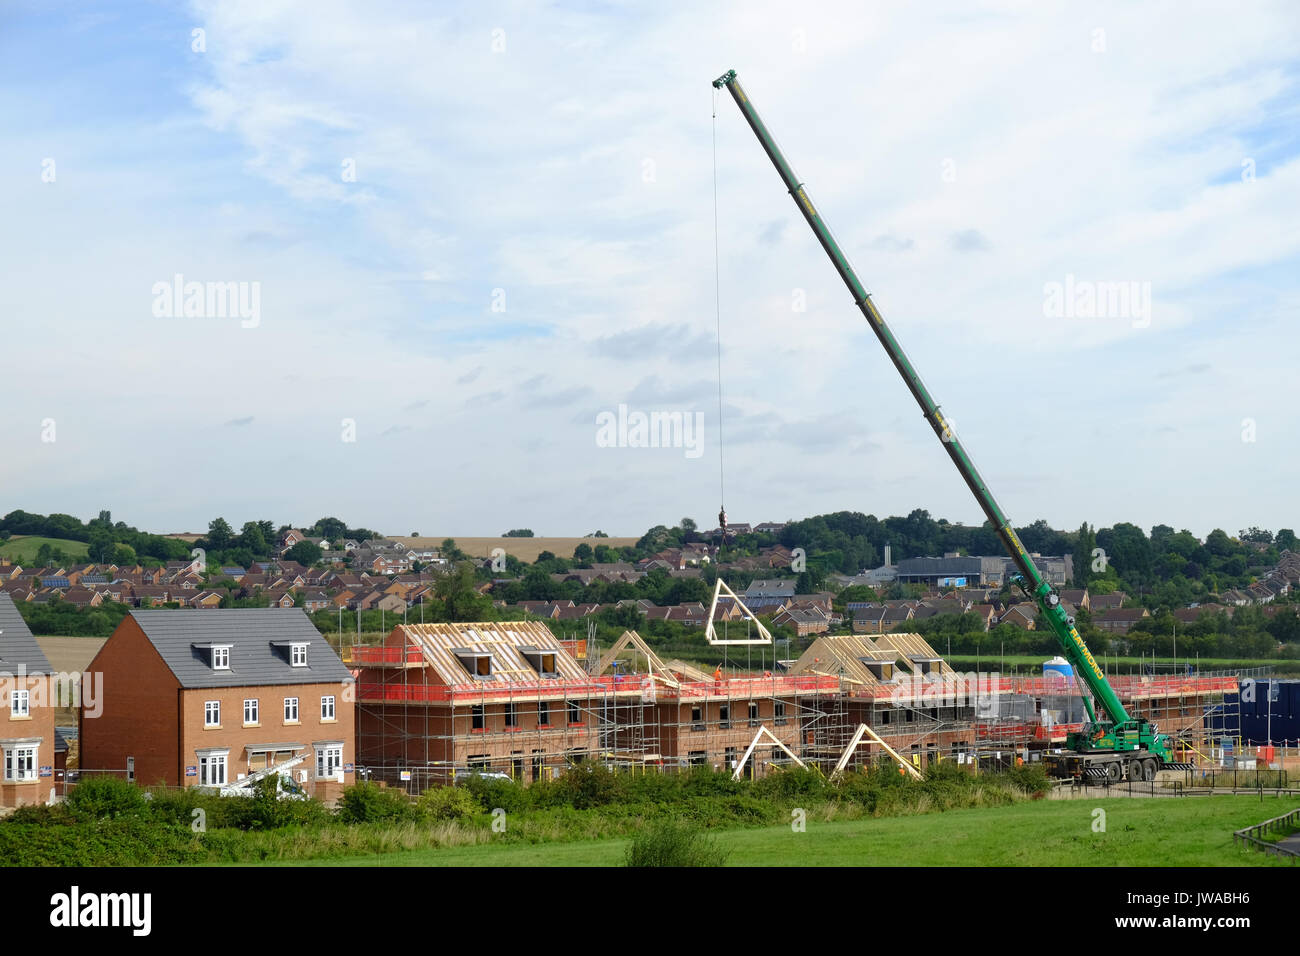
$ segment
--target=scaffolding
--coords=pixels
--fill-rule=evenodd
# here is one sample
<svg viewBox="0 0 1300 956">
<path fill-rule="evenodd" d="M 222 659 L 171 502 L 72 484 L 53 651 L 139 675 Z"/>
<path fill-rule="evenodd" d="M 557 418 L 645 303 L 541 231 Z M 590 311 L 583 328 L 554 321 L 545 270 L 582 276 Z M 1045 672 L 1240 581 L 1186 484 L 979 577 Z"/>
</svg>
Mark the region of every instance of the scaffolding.
<svg viewBox="0 0 1300 956">
<path fill-rule="evenodd" d="M 526 782 L 550 779 L 584 759 L 632 772 L 682 772 L 699 765 L 753 777 L 803 763 L 828 773 L 897 760 L 918 771 L 939 759 L 995 767 L 1064 744 L 1067 733 L 1082 729 L 1082 721 L 1060 720 L 1059 701 L 1079 697 L 1073 679 L 1057 675 L 1014 677 L 957 674 L 916 635 L 888 635 L 869 647 L 910 667 L 883 680 L 857 679 L 844 663 L 812 663 L 784 674 L 719 665 L 712 672 L 678 660 L 664 661 L 632 630 L 602 653 L 593 639 L 561 641 L 537 621 L 397 626 L 379 647 L 354 647 L 348 656 L 357 676 L 357 756 L 360 775 L 416 792 L 474 773 Z M 1176 741 L 1180 762 L 1220 766 L 1225 745 L 1210 716 L 1223 713 L 1239 679 L 1234 672 L 1192 675 L 1113 675 L 1109 679 L 1130 712 L 1153 722 Z M 470 669 L 491 656 L 491 674 L 474 675 Z M 855 644 L 864 639 L 854 636 L 828 640 Z"/>
</svg>

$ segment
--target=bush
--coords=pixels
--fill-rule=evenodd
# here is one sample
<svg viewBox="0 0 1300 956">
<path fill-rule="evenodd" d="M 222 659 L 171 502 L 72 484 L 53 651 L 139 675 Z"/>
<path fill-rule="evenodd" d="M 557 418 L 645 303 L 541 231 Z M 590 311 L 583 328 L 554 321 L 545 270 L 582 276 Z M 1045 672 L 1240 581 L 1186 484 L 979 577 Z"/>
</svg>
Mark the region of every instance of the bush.
<svg viewBox="0 0 1300 956">
<path fill-rule="evenodd" d="M 339 801 L 338 819 L 345 823 L 394 822 L 413 818 L 415 814 L 409 797 L 403 792 L 389 789 L 372 782 L 361 782 L 345 789 Z"/>
<path fill-rule="evenodd" d="M 510 813 L 523 812 L 531 806 L 540 804 L 537 799 L 548 791 L 538 789 L 542 784 L 533 784 L 532 788 L 527 788 L 511 780 L 492 778 L 474 774 L 466 777 L 460 787 L 466 792 L 485 810 L 500 808 Z"/>
<path fill-rule="evenodd" d="M 1017 788 L 1026 794 L 1043 794 L 1051 790 L 1052 783 L 1045 770 L 1041 764 L 1027 764 L 1010 768 L 1006 773 L 1007 779 Z"/>
<path fill-rule="evenodd" d="M 678 821 L 669 820 L 651 824 L 637 834 L 626 851 L 625 865 L 629 867 L 717 867 L 725 864 L 726 854 L 713 839 L 702 832 Z"/>
<path fill-rule="evenodd" d="M 148 813 L 148 805 L 143 792 L 134 784 L 113 776 L 92 776 L 73 787 L 65 800 L 69 811 L 78 820 L 95 820 L 131 817 L 145 817 Z"/>
<path fill-rule="evenodd" d="M 568 792 L 571 804 L 578 809 L 589 809 L 606 805 L 618 801 L 624 791 L 622 776 L 615 771 L 597 762 L 584 760 L 569 769 L 561 778 Z"/>
<path fill-rule="evenodd" d="M 755 783 L 752 789 L 757 795 L 784 798 L 796 798 L 821 797 L 827 789 L 827 780 L 819 770 L 809 767 L 804 768 L 792 767 L 786 770 L 769 774 Z"/>
<path fill-rule="evenodd" d="M 478 815 L 481 809 L 473 794 L 463 788 L 453 787 L 434 787 L 422 794 L 417 802 L 417 810 L 420 816 L 427 820 L 455 820 L 466 821 Z"/>
</svg>

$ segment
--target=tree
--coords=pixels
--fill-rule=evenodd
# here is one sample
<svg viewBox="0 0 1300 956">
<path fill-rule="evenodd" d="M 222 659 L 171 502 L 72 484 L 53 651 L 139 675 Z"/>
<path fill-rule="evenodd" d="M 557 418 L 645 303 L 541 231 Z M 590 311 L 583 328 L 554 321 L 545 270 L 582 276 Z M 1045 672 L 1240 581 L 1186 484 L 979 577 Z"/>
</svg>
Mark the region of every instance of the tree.
<svg viewBox="0 0 1300 956">
<path fill-rule="evenodd" d="M 1288 528 L 1279 529 L 1274 539 L 1274 543 L 1279 550 L 1289 550 L 1295 552 L 1300 544 L 1294 531 Z"/>
<path fill-rule="evenodd" d="M 581 543 L 575 547 L 573 557 L 581 565 L 589 565 L 593 560 L 594 556 L 594 552 L 590 545 L 585 543 Z"/>
<path fill-rule="evenodd" d="M 245 523 L 238 538 L 238 545 L 259 556 L 269 554 L 269 546 L 259 523 L 251 521 Z"/>
<path fill-rule="evenodd" d="M 488 596 L 478 593 L 475 566 L 471 561 L 462 561 L 455 565 L 435 583 L 434 594 L 443 604 L 447 619 L 451 621 L 480 621 L 490 618 L 492 610 L 491 601 Z"/>
<path fill-rule="evenodd" d="M 504 534 L 503 537 L 520 538 L 531 538 L 535 536 L 533 531 L 530 529 L 512 529 Z"/>
<path fill-rule="evenodd" d="M 320 546 L 309 540 L 303 540 L 292 546 L 285 554 L 285 558 L 307 566 L 311 566 L 322 560 L 323 552 Z"/>
<path fill-rule="evenodd" d="M 448 561 L 453 563 L 468 559 L 468 556 L 458 548 L 454 539 L 448 538 L 441 543 L 439 551 L 441 556 Z"/>
<path fill-rule="evenodd" d="M 218 551 L 223 551 L 232 545 L 234 537 L 233 530 L 230 525 L 224 518 L 219 517 L 210 522 L 207 538 L 208 549 Z"/>
<path fill-rule="evenodd" d="M 1093 559 L 1092 553 L 1096 546 L 1096 535 L 1085 521 L 1078 530 L 1073 555 L 1073 583 L 1076 588 L 1086 588 L 1092 573 L 1091 566 Z"/>
<path fill-rule="evenodd" d="M 349 535 L 346 523 L 336 517 L 322 517 L 316 521 L 310 530 L 313 536 L 320 536 L 333 544 L 341 541 Z"/>
</svg>

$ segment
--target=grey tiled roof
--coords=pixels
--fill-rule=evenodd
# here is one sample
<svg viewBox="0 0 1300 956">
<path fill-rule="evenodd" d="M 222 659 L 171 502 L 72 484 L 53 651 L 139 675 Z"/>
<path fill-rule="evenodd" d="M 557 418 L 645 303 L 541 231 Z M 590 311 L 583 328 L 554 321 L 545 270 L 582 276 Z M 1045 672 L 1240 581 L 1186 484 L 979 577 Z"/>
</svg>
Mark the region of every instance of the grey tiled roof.
<svg viewBox="0 0 1300 956">
<path fill-rule="evenodd" d="M 302 610 L 269 609 L 137 610 L 130 613 L 183 687 L 192 688 L 314 683 L 352 681 L 351 674 Z M 230 644 L 230 669 L 214 670 L 209 665 L 207 652 L 192 645 Z M 308 644 L 308 666 L 294 668 L 287 659 L 288 651 L 281 645 L 285 642 L 304 642 Z"/>
<path fill-rule="evenodd" d="M 51 674 L 51 666 L 8 593 L 0 592 L 0 671 L 15 674 L 22 668 L 29 674 Z"/>
</svg>

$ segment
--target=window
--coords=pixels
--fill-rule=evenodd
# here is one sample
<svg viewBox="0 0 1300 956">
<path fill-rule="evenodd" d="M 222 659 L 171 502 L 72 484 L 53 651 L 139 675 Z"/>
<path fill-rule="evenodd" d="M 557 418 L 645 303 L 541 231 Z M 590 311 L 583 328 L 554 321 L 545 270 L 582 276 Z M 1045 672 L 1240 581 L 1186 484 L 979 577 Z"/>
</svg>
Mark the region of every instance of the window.
<svg viewBox="0 0 1300 956">
<path fill-rule="evenodd" d="M 318 747 L 316 751 L 316 774 L 318 778 L 335 778 L 342 765 L 342 745 L 330 746 Z"/>
<path fill-rule="evenodd" d="M 549 678 L 558 677 L 556 662 L 556 656 L 554 652 L 530 648 L 520 648 L 520 653 L 537 672 L 540 676 Z"/>
<path fill-rule="evenodd" d="M 505 726 L 509 728 L 518 727 L 518 722 L 517 705 L 512 703 L 505 704 L 504 714 Z"/>
<path fill-rule="evenodd" d="M 25 781 L 37 779 L 35 770 L 36 746 L 16 746 L 5 751 L 5 781 Z"/>
<path fill-rule="evenodd" d="M 470 677 L 477 679 L 486 678 L 493 676 L 491 655 L 464 649 L 453 650 L 459 662 Z"/>
<path fill-rule="evenodd" d="M 307 644 L 303 643 L 295 643 L 291 645 L 290 661 L 292 666 L 297 667 L 303 667 L 307 666 Z"/>
<path fill-rule="evenodd" d="M 471 709 L 472 723 L 472 729 L 480 731 L 485 729 L 485 709 L 484 705 L 473 705 Z"/>
<path fill-rule="evenodd" d="M 730 726 L 730 710 L 729 705 L 719 705 L 719 727 L 722 729 L 728 729 Z"/>
<path fill-rule="evenodd" d="M 205 701 L 205 727 L 216 727 L 220 725 L 220 701 Z"/>
<path fill-rule="evenodd" d="M 572 725 L 581 723 L 581 712 L 578 704 L 572 701 L 567 702 L 568 719 L 568 723 Z"/>
<path fill-rule="evenodd" d="M 259 723 L 259 703 L 258 699 L 245 699 L 243 703 L 244 709 L 244 724 L 249 725 Z"/>
<path fill-rule="evenodd" d="M 25 690 L 15 690 L 11 692 L 11 717 L 25 717 L 30 716 L 29 707 L 29 691 Z"/>
<path fill-rule="evenodd" d="M 702 707 L 697 705 L 691 707 L 691 716 L 692 730 L 704 730 L 702 711 Z"/>
<path fill-rule="evenodd" d="M 885 710 L 880 713 L 880 718 L 879 723 L 883 725 L 887 725 L 890 723 L 891 715 L 890 711 Z"/>
<path fill-rule="evenodd" d="M 545 701 L 539 701 L 538 706 L 538 726 L 545 726 L 549 725 L 549 702 Z"/>
<path fill-rule="evenodd" d="M 212 665 L 213 669 L 229 669 L 230 665 L 229 661 L 230 649 L 227 647 L 214 647 L 212 650 Z"/>
<path fill-rule="evenodd" d="M 778 725 L 784 725 L 786 721 L 786 703 L 783 701 L 776 701 L 774 704 L 774 723 Z"/>
<path fill-rule="evenodd" d="M 227 759 L 228 751 L 212 752 L 199 755 L 199 783 L 203 786 L 219 786 L 227 784 Z"/>
<path fill-rule="evenodd" d="M 756 725 L 759 719 L 759 706 L 757 702 L 751 701 L 748 705 L 748 718 L 751 724 L 752 725 Z"/>
<path fill-rule="evenodd" d="M 284 721 L 287 723 L 294 723 L 298 722 L 298 704 L 299 702 L 297 697 L 284 698 Z"/>
<path fill-rule="evenodd" d="M 331 695 L 321 697 L 321 721 L 331 721 L 335 719 L 335 696 Z"/>
</svg>

